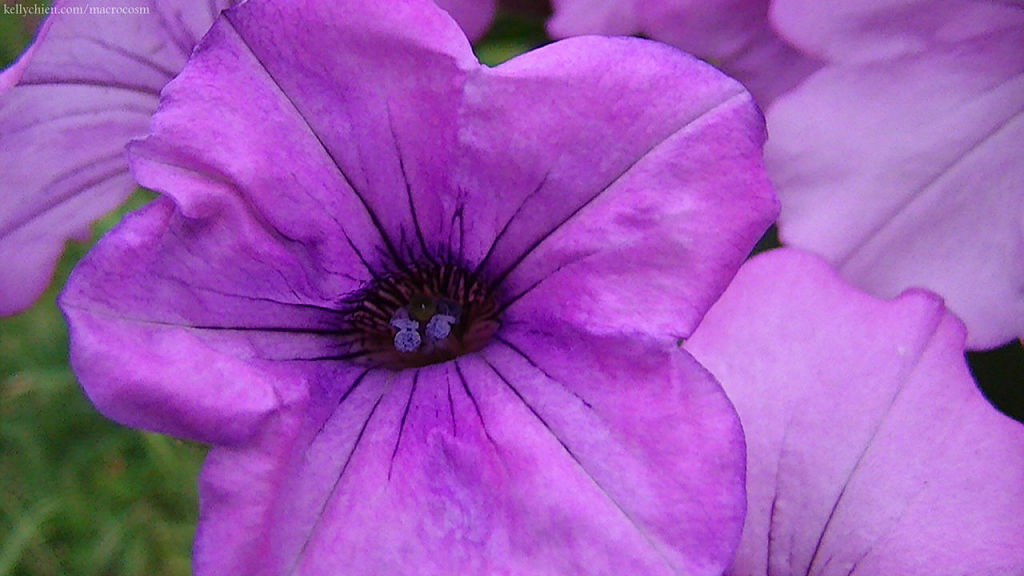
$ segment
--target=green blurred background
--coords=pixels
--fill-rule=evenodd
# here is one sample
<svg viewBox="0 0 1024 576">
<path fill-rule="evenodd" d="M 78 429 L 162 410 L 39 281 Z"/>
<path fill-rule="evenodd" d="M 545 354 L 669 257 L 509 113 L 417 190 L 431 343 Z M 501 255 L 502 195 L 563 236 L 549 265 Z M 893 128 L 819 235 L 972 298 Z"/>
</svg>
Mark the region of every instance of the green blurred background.
<svg viewBox="0 0 1024 576">
<path fill-rule="evenodd" d="M 189 555 L 197 514 L 196 480 L 205 447 L 120 427 L 96 413 L 82 393 L 67 365 L 67 330 L 54 302 L 71 268 L 92 243 L 70 245 L 46 294 L 30 311 L 0 321 L 0 576 L 16 575 L 37 576 L 77 575 L 88 576 L 178 576 L 190 574 Z M 1006 412 L 1024 422 L 1024 355 L 1018 342 L 997 351 L 970 355 L 971 368 L 990 399 Z M 485 63 L 494 64 L 545 42 L 541 17 L 501 15 L 491 32 L 476 48 Z M 0 66 L 7 67 L 33 37 L 39 19 L 0 15 Z M 119 213 L 110 215 L 94 226 L 92 242 L 115 224 L 123 213 L 144 203 L 152 196 L 140 190 Z M 758 248 L 765 249 L 778 245 L 770 232 Z"/>
</svg>

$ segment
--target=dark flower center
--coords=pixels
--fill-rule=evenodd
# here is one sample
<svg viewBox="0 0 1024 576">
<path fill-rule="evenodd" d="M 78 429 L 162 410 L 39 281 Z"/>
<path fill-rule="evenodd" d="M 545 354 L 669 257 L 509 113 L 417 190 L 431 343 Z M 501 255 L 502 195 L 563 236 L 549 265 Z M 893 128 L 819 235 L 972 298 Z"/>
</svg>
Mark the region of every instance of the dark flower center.
<svg viewBox="0 0 1024 576">
<path fill-rule="evenodd" d="M 417 264 L 397 266 L 394 271 L 379 275 L 347 300 L 347 332 L 351 337 L 351 358 L 371 365 L 394 369 L 416 367 L 447 361 L 464 354 L 480 350 L 499 327 L 499 308 L 489 285 L 457 264 L 428 262 Z"/>
</svg>

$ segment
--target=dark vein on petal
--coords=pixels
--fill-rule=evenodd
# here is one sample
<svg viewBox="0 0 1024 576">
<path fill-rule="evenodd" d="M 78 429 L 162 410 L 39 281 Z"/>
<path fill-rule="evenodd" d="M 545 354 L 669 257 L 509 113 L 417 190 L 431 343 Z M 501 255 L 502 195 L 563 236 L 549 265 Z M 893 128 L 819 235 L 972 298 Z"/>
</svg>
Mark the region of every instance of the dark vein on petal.
<svg viewBox="0 0 1024 576">
<path fill-rule="evenodd" d="M 494 337 L 500 344 L 502 344 L 523 358 L 531 366 L 540 372 L 545 377 L 549 380 L 558 384 L 567 392 L 571 394 L 588 408 L 592 410 L 593 406 L 589 402 L 580 396 L 573 390 L 569 388 L 566 384 L 552 376 L 528 355 L 519 348 L 500 335 L 495 334 Z"/>
<path fill-rule="evenodd" d="M 453 437 L 457 435 L 457 431 L 455 415 L 453 399 L 452 396 L 450 380 L 446 379 L 447 387 L 448 405 L 450 413 L 452 424 L 452 435 Z"/>
<path fill-rule="evenodd" d="M 82 311 L 97 316 L 112 319 L 116 321 L 132 323 L 143 325 L 191 330 L 210 331 L 262 332 L 277 333 L 323 335 L 336 335 L 340 333 L 340 329 L 318 329 L 302 327 L 280 326 L 231 326 L 209 325 L 193 325 L 116 315 L 106 311 L 101 311 L 70 303 L 65 302 L 64 308 Z"/>
<path fill-rule="evenodd" d="M 543 275 L 520 292 L 510 297 L 503 299 L 496 312 L 497 316 L 503 314 L 515 304 L 546 281 L 555 276 L 565 268 L 569 266 L 580 262 L 600 252 L 594 249 L 586 254 L 581 255 L 559 265 L 552 271 Z"/>
<path fill-rule="evenodd" d="M 381 280 L 381 277 L 368 261 L 357 247 L 345 230 L 341 230 L 346 241 L 357 257 L 374 280 Z"/>
<path fill-rule="evenodd" d="M 458 360 L 454 361 L 456 372 L 460 379 L 464 390 L 473 405 L 481 425 L 481 428 L 486 436 L 493 446 L 497 449 L 497 445 L 494 441 L 486 427 L 479 405 L 469 388 L 468 383 L 460 367 Z"/>
<path fill-rule="evenodd" d="M 405 426 L 412 402 L 418 383 L 420 371 L 417 369 L 413 376 L 413 380 L 409 395 L 400 422 L 400 426 L 395 445 L 390 459 L 387 478 L 390 482 L 394 464 L 399 449 Z"/>
<path fill-rule="evenodd" d="M 163 28 L 168 34 L 169 38 L 184 58 L 184 62 L 189 58 L 198 40 L 182 21 L 179 14 L 174 15 L 177 25 L 169 19 L 167 14 L 162 10 L 158 4 L 155 11 L 161 22 Z"/>
<path fill-rule="evenodd" d="M 533 191 L 528 194 L 519 205 L 515 211 L 505 223 L 502 228 L 491 243 L 484 257 L 474 270 L 474 275 L 481 270 L 492 255 L 497 245 L 507 232 L 510 226 L 516 219 L 530 200 L 534 197 L 543 189 L 547 182 L 552 170 L 549 168 Z"/>
<path fill-rule="evenodd" d="M 64 193 L 48 199 L 45 205 L 34 210 L 29 214 L 12 222 L 0 229 L 0 238 L 5 238 L 35 221 L 40 217 L 77 198 L 89 190 L 123 175 L 127 175 L 127 167 L 124 162 L 118 162 L 118 165 L 88 180 L 79 186 L 74 186 Z M 74 175 L 75 170 L 71 170 L 57 178 L 57 181 L 65 179 Z M 107 158 L 97 160 L 96 163 L 113 160 L 115 154 Z M 116 155 L 117 159 L 122 157 L 123 150 Z"/>
<path fill-rule="evenodd" d="M 486 358 L 481 358 L 508 388 L 526 407 L 560 445 L 576 464 L 583 473 L 612 505 L 620 512 L 650 547 L 654 550 L 669 569 L 675 572 L 675 568 L 659 547 L 639 524 L 606 490 L 591 474 L 578 457 L 551 427 L 548 423 L 526 399 L 512 383 L 499 371 L 495 365 Z"/>
<path fill-rule="evenodd" d="M 278 91 L 282 95 L 305 125 L 309 132 L 316 140 L 321 148 L 334 165 L 337 172 L 342 178 L 358 200 L 382 239 L 389 255 L 396 261 L 401 261 L 400 256 L 378 217 L 366 199 L 346 173 L 333 153 L 327 146 L 298 105 L 284 89 L 268 68 L 237 29 L 233 16 L 234 12 L 225 12 L 225 19 L 241 43 L 263 70 L 267 78 L 271 80 Z"/>
<path fill-rule="evenodd" d="M 776 482 L 770 507 L 768 533 L 768 544 L 766 552 L 765 566 L 766 570 L 766 576 L 772 576 L 772 564 L 771 560 L 772 556 L 771 552 L 773 548 L 775 520 L 776 520 L 776 505 L 778 497 L 778 471 L 776 471 Z"/>
<path fill-rule="evenodd" d="M 122 102 L 118 104 L 116 109 L 111 109 L 109 103 L 105 106 L 101 105 L 95 108 L 80 109 L 73 112 L 65 112 L 36 121 L 30 119 L 24 124 L 6 129 L 2 134 L 5 139 L 28 132 L 27 138 L 36 138 L 35 131 L 39 130 L 42 125 L 53 128 L 65 123 L 78 128 L 84 124 L 88 128 L 121 124 L 123 128 L 134 124 L 130 121 L 113 122 L 101 117 L 138 115 L 139 126 L 150 118 L 155 110 L 156 102 L 151 106 L 139 105 L 133 102 Z"/>
<path fill-rule="evenodd" d="M 156 61 L 143 55 L 131 51 L 121 46 L 116 45 L 99 38 L 84 38 L 85 41 L 94 43 L 105 49 L 109 50 L 143 66 L 157 72 L 166 77 L 166 82 L 177 75 L 178 71 L 167 67 Z"/>
<path fill-rule="evenodd" d="M 389 388 L 386 387 L 375 402 L 360 429 L 352 448 L 347 455 L 340 471 L 316 517 L 312 526 L 297 554 L 288 574 L 294 575 L 316 531 L 324 517 L 327 507 L 334 496 L 344 475 L 348 468 L 365 432 L 377 409 Z"/>
<path fill-rule="evenodd" d="M 368 368 L 361 372 L 349 386 L 344 393 L 340 396 L 336 406 L 324 421 L 322 422 L 314 436 L 313 441 L 321 435 L 325 429 L 327 424 L 333 419 L 344 403 L 363 381 L 367 375 L 371 372 L 372 368 Z M 312 446 L 313 442 L 305 449 L 307 453 Z"/>
<path fill-rule="evenodd" d="M 342 362 L 346 362 L 357 359 L 371 356 L 375 352 L 359 351 L 343 354 L 319 356 L 318 357 L 277 359 L 278 361 L 313 362 L 333 361 Z"/>
<path fill-rule="evenodd" d="M 228 292 L 215 289 L 211 287 L 190 284 L 185 280 L 179 278 L 158 274 L 153 274 L 153 277 L 187 286 L 189 290 L 205 292 L 229 298 L 236 298 L 252 302 L 262 302 L 279 305 L 286 307 L 304 309 L 319 312 L 324 312 L 332 316 L 338 316 L 344 313 L 336 309 L 311 303 L 291 302 L 266 297 L 241 294 L 234 292 Z"/>
<path fill-rule="evenodd" d="M 430 254 L 416 213 L 411 185 L 406 170 L 399 140 L 394 126 L 393 117 L 390 111 L 390 103 L 387 103 L 387 109 L 388 123 L 392 139 L 394 143 L 399 166 L 403 179 L 410 212 L 416 233 L 422 252 L 423 256 L 429 258 Z"/>
<path fill-rule="evenodd" d="M 852 576 L 856 571 L 860 564 L 867 556 L 870 553 L 871 549 L 869 546 L 864 552 L 864 553 L 859 556 L 857 560 L 853 562 L 850 569 L 845 576 Z"/>
<path fill-rule="evenodd" d="M 741 98 L 747 97 L 747 91 L 741 91 L 730 95 L 707 110 L 701 113 L 653 144 L 645 151 L 633 160 L 604 186 L 537 239 L 500 274 L 494 279 L 493 286 L 498 286 L 541 245 L 611 188 L 620 181 L 655 150 L 666 142 L 695 124 L 707 116 Z"/>
<path fill-rule="evenodd" d="M 159 95 L 159 91 L 151 87 L 139 84 L 132 84 L 119 81 L 104 81 L 81 79 L 66 79 L 50 77 L 24 79 L 18 82 L 17 87 L 31 86 L 36 87 L 57 88 L 70 86 L 89 87 L 120 90 L 141 94 L 158 99 Z"/>
<path fill-rule="evenodd" d="M 458 219 L 459 238 L 458 261 L 463 263 L 464 259 L 465 229 L 465 205 L 460 199 L 459 203 L 453 215 L 452 222 L 453 226 L 456 219 Z"/>
</svg>

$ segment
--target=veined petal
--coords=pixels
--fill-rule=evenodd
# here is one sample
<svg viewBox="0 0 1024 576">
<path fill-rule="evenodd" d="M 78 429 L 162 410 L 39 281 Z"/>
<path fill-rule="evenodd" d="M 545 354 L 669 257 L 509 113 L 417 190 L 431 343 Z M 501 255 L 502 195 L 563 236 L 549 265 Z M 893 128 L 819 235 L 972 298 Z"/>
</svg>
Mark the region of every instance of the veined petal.
<svg viewBox="0 0 1024 576">
<path fill-rule="evenodd" d="M 729 574 L 821 575 L 878 574 L 1015 574 L 1024 570 L 1024 427 L 992 409 L 973 382 L 963 360 L 964 329 L 933 294 L 913 290 L 890 302 L 877 300 L 844 283 L 820 258 L 790 250 L 781 250 L 758 257 L 745 266 L 720 301 L 711 310 L 685 348 L 718 377 L 740 415 L 748 443 L 748 512 L 740 549 Z"/>
<path fill-rule="evenodd" d="M 475 216 L 464 243 L 470 261 L 482 261 L 481 272 L 501 282 L 511 317 L 560 315 L 596 331 L 642 331 L 668 338 L 688 335 L 775 216 L 778 205 L 761 167 L 762 117 L 743 88 L 711 67 L 673 49 L 642 39 L 574 38 L 532 52 L 469 78 L 460 139 L 465 151 L 459 170 L 467 213 Z"/>
<path fill-rule="evenodd" d="M 45 288 L 66 239 L 87 237 L 89 224 L 124 200 L 134 190 L 124 149 L 128 141 L 145 133 L 149 115 L 156 109 L 158 91 L 183 66 L 190 51 L 228 1 L 216 0 L 197 2 L 136 0 L 115 3 L 118 10 L 147 10 L 137 14 L 98 14 L 92 11 L 111 8 L 108 2 L 65 1 L 54 6 L 64 12 L 47 18 L 34 44 L 0 79 L 0 173 L 5 174 L 0 190 L 0 260 L 6 263 L 0 278 L 0 316 L 25 309 Z"/>
<path fill-rule="evenodd" d="M 305 386 L 303 367 L 309 358 L 327 355 L 336 349 L 338 313 L 298 299 L 296 293 L 310 290 L 297 282 L 303 273 L 299 261 L 255 230 L 247 230 L 244 223 L 223 218 L 214 225 L 181 217 L 167 199 L 159 199 L 137 213 L 129 215 L 77 265 L 59 301 L 71 329 L 71 363 L 88 396 L 105 415 L 124 424 L 206 442 L 235 444 L 251 436 L 267 415 L 278 408 L 283 398 Z"/>
<path fill-rule="evenodd" d="M 940 294 L 969 327 L 968 345 L 973 348 L 992 347 L 1024 334 L 1024 188 L 1024 157 L 1018 144 L 1024 136 L 1024 27 L 923 54 L 877 63 L 827 67 L 769 109 L 767 118 L 773 135 L 766 147 L 766 161 L 783 205 L 780 230 L 784 242 L 820 253 L 837 265 L 846 278 L 874 293 L 891 298 L 910 286 L 923 286 Z"/>
<path fill-rule="evenodd" d="M 241 197 L 258 212 L 257 221 L 310 252 L 329 269 L 369 278 L 371 271 L 360 261 L 398 260 L 439 246 L 426 246 L 425 237 L 441 241 L 436 231 L 443 224 L 442 194 L 450 188 L 450 158 L 455 149 L 455 117 L 466 67 L 478 66 L 462 33 L 452 20 L 437 10 L 424 10 L 419 2 L 390 3 L 358 8 L 349 3 L 313 3 L 308 6 L 255 2 L 228 12 L 196 53 L 193 65 L 169 87 L 159 115 L 154 119 L 153 136 L 133 148 L 133 171 L 142 184 L 174 197 L 187 215 L 208 214 L 212 207 Z M 182 178 L 223 182 L 219 190 L 182 186 Z"/>
<path fill-rule="evenodd" d="M 341 565 L 351 575 L 536 574 L 719 574 L 730 558 L 742 518 L 742 441 L 732 409 L 715 382 L 691 359 L 671 346 L 631 339 L 591 337 L 549 326 L 549 332 L 516 331 L 481 354 L 402 373 L 374 370 L 324 382 L 309 404 L 330 409 L 296 417 L 279 415 L 285 431 L 278 430 L 247 450 L 215 449 L 200 481 L 204 522 L 197 537 L 197 574 L 334 574 Z M 253 534 L 268 535 L 253 547 Z"/>
</svg>

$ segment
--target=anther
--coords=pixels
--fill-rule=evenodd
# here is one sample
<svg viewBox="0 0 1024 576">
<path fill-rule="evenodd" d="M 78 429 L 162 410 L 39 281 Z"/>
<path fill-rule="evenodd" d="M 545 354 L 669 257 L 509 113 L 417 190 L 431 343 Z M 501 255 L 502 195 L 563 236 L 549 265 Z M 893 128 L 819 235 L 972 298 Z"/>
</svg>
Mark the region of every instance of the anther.
<svg viewBox="0 0 1024 576">
<path fill-rule="evenodd" d="M 422 343 L 422 339 L 419 333 L 415 330 L 399 330 L 394 337 L 394 345 L 397 350 L 402 353 L 411 353 L 417 351 Z"/>
<path fill-rule="evenodd" d="M 429 321 L 425 329 L 425 333 L 428 339 L 434 341 L 441 341 L 447 338 L 451 331 L 452 325 L 456 324 L 456 319 L 452 316 L 444 314 L 435 314 Z"/>
</svg>

